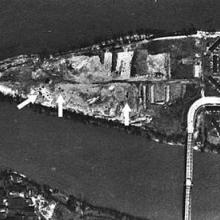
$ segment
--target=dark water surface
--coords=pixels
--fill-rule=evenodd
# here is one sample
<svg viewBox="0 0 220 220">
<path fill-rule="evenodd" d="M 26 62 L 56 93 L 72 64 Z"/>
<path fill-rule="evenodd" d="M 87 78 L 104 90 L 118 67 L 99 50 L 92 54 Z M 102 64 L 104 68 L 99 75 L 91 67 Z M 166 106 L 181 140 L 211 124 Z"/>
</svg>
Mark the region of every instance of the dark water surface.
<svg viewBox="0 0 220 220">
<path fill-rule="evenodd" d="M 41 183 L 45 183 L 86 199 L 92 203 L 124 211 L 134 215 L 143 216 L 158 220 L 174 220 L 181 219 L 182 209 L 184 170 L 184 149 L 180 147 L 172 147 L 152 142 L 141 136 L 130 135 L 116 129 L 102 128 L 92 125 L 87 125 L 75 120 L 67 120 L 36 113 L 27 108 L 20 111 L 16 109 L 16 105 L 5 102 L 0 102 L 0 166 L 13 168 L 25 174 Z M 220 155 L 195 153 L 195 173 L 193 197 L 193 213 L 194 219 L 220 219 L 220 213 Z"/>
<path fill-rule="evenodd" d="M 74 120 L 66 120 L 35 113 L 29 109 L 18 111 L 15 104 L 0 103 L 0 167 L 10 167 L 17 170 L 42 183 L 46 183 L 73 194 L 82 197 L 95 204 L 110 207 L 136 215 L 158 220 L 177 220 L 182 218 L 184 169 L 184 149 L 179 147 L 172 147 L 152 142 L 143 137 L 127 134 L 114 129 L 102 128 L 84 124 Z M 92 43 L 96 37 L 110 37 L 116 33 L 122 33 L 140 28 L 154 28 L 162 30 L 173 31 L 194 26 L 199 29 L 220 29 L 220 0 L 158 0 L 157 4 L 152 0 L 0 0 L 0 59 L 26 53 L 35 53 L 46 49 L 50 51 L 65 50 L 74 46 L 79 46 L 85 43 Z M 195 153 L 195 173 L 193 195 L 193 219 L 206 220 L 220 220 L 220 155 Z"/>
<path fill-rule="evenodd" d="M 0 59 L 14 55 L 26 53 L 35 53 L 47 48 L 50 51 L 65 50 L 74 46 L 79 46 L 86 43 L 92 43 L 95 38 L 100 37 L 102 38 L 107 37 L 109 38 L 118 33 L 126 33 L 131 30 L 151 28 L 169 31 L 174 31 L 194 26 L 198 29 L 220 29 L 220 0 L 157 0 L 157 4 L 154 0 L 0 0 Z"/>
</svg>

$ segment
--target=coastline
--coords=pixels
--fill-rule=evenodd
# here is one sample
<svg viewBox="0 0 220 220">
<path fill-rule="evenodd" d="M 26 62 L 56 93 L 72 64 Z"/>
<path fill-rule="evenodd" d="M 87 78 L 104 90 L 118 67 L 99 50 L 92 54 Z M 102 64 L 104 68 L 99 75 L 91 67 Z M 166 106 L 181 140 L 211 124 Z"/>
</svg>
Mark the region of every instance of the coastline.
<svg viewBox="0 0 220 220">
<path fill-rule="evenodd" d="M 158 133 L 152 129 L 146 127 L 142 127 L 130 125 L 128 126 L 124 126 L 124 124 L 119 121 L 105 118 L 97 117 L 92 116 L 83 114 L 84 113 L 74 112 L 73 110 L 69 109 L 64 109 L 63 113 L 63 117 L 66 119 L 71 119 L 78 120 L 84 123 L 88 123 L 92 124 L 96 126 L 105 127 L 109 128 L 108 127 L 124 131 L 129 134 L 133 134 L 143 136 L 150 140 L 160 143 L 166 144 L 172 146 L 179 146 L 183 147 L 185 143 L 180 143 L 181 137 L 180 139 L 177 143 L 173 142 L 172 141 L 171 137 L 164 137 L 162 134 Z M 0 86 L 0 101 L 3 102 L 5 101 L 10 102 L 14 102 L 18 104 L 23 101 L 24 101 L 26 97 L 22 97 L 20 96 L 15 92 L 11 92 L 10 88 L 4 87 L 4 90 L 2 89 L 3 87 Z M 57 107 L 54 107 L 43 105 L 39 103 L 34 103 L 36 104 L 31 104 L 29 105 L 30 109 L 38 113 L 47 115 L 57 117 Z M 168 139 L 167 141 L 164 139 Z"/>
<path fill-rule="evenodd" d="M 183 218 L 186 141 L 186 114 L 189 107 L 200 95 L 200 90 L 205 83 L 205 95 L 216 94 L 212 83 L 205 82 L 203 73 L 195 74 L 194 69 L 201 69 L 197 64 L 203 61 L 198 45 L 203 45 L 206 54 L 208 45 L 212 44 L 217 34 L 220 39 L 219 3 L 215 0 L 211 2 L 194 0 L 177 1 L 173 0 L 157 1 L 134 0 L 122 1 L 109 0 L 103 1 L 93 1 L 59 0 L 55 1 L 39 0 L 34 1 L 22 0 L 18 2 L 3 0 L 0 11 L 1 16 L 0 27 L 0 132 L 0 193 L 4 193 L 13 200 L 7 187 L 18 189 L 19 184 L 28 189 L 24 194 L 28 200 L 45 199 L 42 211 L 35 207 L 35 213 L 40 211 L 47 220 L 49 220 L 55 204 L 54 220 L 72 219 L 77 220 L 159 220 L 163 219 L 175 220 Z M 220 216 L 219 205 L 220 191 L 218 190 L 220 163 L 220 110 L 211 108 L 198 113 L 195 124 L 194 140 L 193 203 L 192 219 L 215 219 Z M 129 56 L 118 54 L 124 52 L 133 52 L 135 60 L 142 64 L 145 49 L 153 62 L 154 58 L 169 60 L 164 66 L 169 80 L 174 79 L 174 83 L 161 79 L 155 81 L 146 77 L 144 80 L 133 77 L 147 72 L 143 62 L 143 69 L 131 68 L 130 75 L 133 79 L 115 78 L 121 76 L 122 62 L 129 63 Z M 124 126 L 121 111 L 127 102 L 133 110 L 129 126 Z M 17 105 L 29 98 L 32 93 L 38 94 L 37 102 L 28 104 L 24 109 L 18 110 Z M 112 59 L 112 68 L 103 72 L 104 58 L 106 51 L 118 60 Z M 58 118 L 57 96 L 62 94 L 65 100 L 62 118 Z M 156 88 L 159 83 L 164 84 L 160 88 L 165 94 L 160 93 L 151 103 L 151 83 Z M 194 45 L 181 47 L 181 43 L 175 44 L 175 40 L 180 41 L 193 36 L 195 41 Z M 10 216 L 15 210 L 13 206 L 6 205 L 7 218 L 18 219 L 30 217 Z M 89 64 L 78 68 L 74 59 L 74 55 L 81 56 L 83 62 Z M 30 188 L 37 188 L 37 193 L 31 199 L 28 195 Z M 136 53 L 132 50 L 137 47 L 142 48 L 142 52 Z M 193 69 L 182 68 L 184 63 L 189 66 L 193 64 Z M 96 67 L 101 73 L 93 77 L 91 73 L 96 73 Z M 177 67 L 183 71 L 170 73 Z M 11 195 L 17 198 L 18 192 L 14 191 Z M 155 79 L 162 68 L 157 72 L 154 68 Z M 215 75 L 211 68 L 207 75 Z M 147 42 L 153 41 L 148 51 Z M 220 75 L 220 57 L 217 61 Z M 181 84 L 181 93 L 175 84 Z M 171 66 L 174 61 L 181 67 Z M 33 206 L 26 211 L 31 214 Z M 18 211 L 23 215 L 26 209 Z M 175 57 L 175 47 L 179 51 Z M 220 96 L 220 86 L 216 96 Z M 197 30 L 204 30 L 199 35 Z M 31 216 L 30 220 L 38 220 Z M 104 78 L 110 75 L 114 78 Z M 2 179 L 1 173 L 6 174 Z M 1 207 L 0 219 L 3 212 Z M 209 32 L 211 36 L 204 35 Z M 181 80 L 186 77 L 186 81 Z"/>
<path fill-rule="evenodd" d="M 185 147 L 185 136 L 176 135 L 178 136 L 176 138 L 174 135 L 168 136 L 160 133 L 154 129 L 146 126 L 134 125 L 124 126 L 123 122 L 116 119 L 112 120 L 111 118 L 86 114 L 82 112 L 77 112 L 72 109 L 63 109 L 63 116 L 67 121 L 72 119 L 77 120 L 86 124 L 88 123 L 97 126 L 101 127 L 117 129 L 117 130 L 126 132 L 128 134 L 133 134 L 138 136 L 142 136 L 146 138 L 155 142 L 165 144 L 171 146 Z M 4 85 L 0 85 L 0 101 L 3 102 L 5 101 L 10 102 L 14 102 L 18 104 L 25 100 L 28 97 L 25 95 L 19 95 L 17 91 L 12 90 L 11 88 Z M 44 114 L 50 116 L 57 117 L 57 110 L 58 112 L 57 106 L 53 106 L 45 105 L 41 103 L 35 103 L 33 104 L 29 104 L 30 109 L 37 113 Z M 214 145 L 210 145 L 204 149 L 201 149 L 194 145 L 194 150 L 200 152 L 212 153 L 216 154 L 220 154 L 216 149 Z"/>
<path fill-rule="evenodd" d="M 30 179 L 26 176 L 15 171 L 10 169 L 0 170 L 1 195 L 4 200 L 3 204 L 1 207 L 1 214 L 0 216 L 4 219 L 8 217 L 16 218 L 20 218 L 22 215 L 24 218 L 37 219 L 42 218 L 47 220 L 51 219 L 56 220 L 67 219 L 71 218 L 78 219 L 86 219 L 88 220 L 96 218 L 100 218 L 103 220 L 107 219 L 140 220 L 147 220 L 149 219 L 130 215 L 119 211 L 108 208 L 95 206 L 91 204 L 86 201 L 76 197 L 72 195 L 68 195 L 58 189 L 51 188 L 51 187 L 45 184 L 41 185 Z M 12 201 L 17 201 L 18 203 L 14 202 Z"/>
<path fill-rule="evenodd" d="M 115 129 L 102 127 L 90 124 L 85 124 L 74 119 L 68 121 L 64 118 L 60 119 L 56 117 L 56 110 L 53 111 L 54 116 L 48 116 L 44 114 L 35 113 L 31 108 L 26 108 L 21 111 L 17 110 L 15 101 L 11 100 L 11 105 L 7 102 L 2 102 L 1 109 L 1 131 L 2 137 L 0 142 L 1 146 L 1 167 L 8 167 L 26 175 L 40 184 L 47 184 L 54 188 L 60 189 L 69 194 L 75 195 L 78 198 L 83 198 L 91 204 L 108 207 L 138 216 L 145 217 L 152 219 L 181 219 L 182 196 L 182 192 L 184 181 L 184 148 L 180 147 L 169 147 L 168 145 L 156 143 L 138 135 L 126 134 L 126 132 Z M 202 173 L 208 176 L 210 172 L 215 173 L 219 167 L 219 155 L 209 154 L 204 154 L 195 152 L 195 177 L 194 182 L 197 186 L 194 193 L 199 196 L 194 207 L 196 219 L 201 217 L 199 207 L 208 207 L 205 201 L 209 200 L 209 210 L 216 210 L 217 202 L 216 204 L 213 196 L 217 189 L 212 187 L 218 181 L 218 176 L 212 174 L 210 178 L 200 179 Z M 215 213 L 206 212 L 206 217 L 212 219 Z M 210 187 L 210 190 L 200 190 L 203 185 Z M 159 165 L 159 169 L 156 173 L 155 170 Z"/>
<path fill-rule="evenodd" d="M 135 41 L 132 47 L 133 42 L 123 45 L 119 45 L 120 51 L 116 57 L 119 61 L 117 61 L 116 70 L 112 71 L 114 65 L 114 51 L 110 53 L 111 50 L 118 50 L 116 43 L 110 46 L 102 43 L 67 53 L 63 55 L 44 57 L 40 55 L 21 55 L 17 57 L 9 58 L 0 62 L 0 93 L 13 98 L 21 102 L 28 98 L 32 93 L 38 96 L 33 108 L 38 109 L 42 112 L 57 112 L 57 104 L 56 100 L 59 95 L 63 96 L 65 100 L 63 107 L 65 118 L 79 118 L 84 121 L 100 126 L 115 127 L 128 133 L 136 134 L 144 136 L 153 141 L 170 145 L 184 146 L 185 142 L 186 125 L 182 125 L 184 118 L 178 119 L 177 114 L 175 115 L 177 101 L 183 102 L 187 100 L 186 87 L 191 86 L 188 93 L 194 89 L 198 92 L 201 87 L 201 80 L 197 78 L 170 78 L 170 68 L 166 67 L 166 60 L 169 56 L 162 53 L 156 56 L 156 62 L 165 59 L 165 69 L 168 75 L 159 79 L 155 76 L 147 75 L 132 75 L 131 67 L 135 48 L 138 49 L 141 44 L 144 48 L 149 41 L 145 39 L 143 40 Z M 201 41 L 209 37 L 212 41 L 220 36 L 220 32 L 211 33 L 199 31 L 193 35 L 168 36 L 160 38 L 151 38 L 152 43 L 159 41 L 162 44 L 170 41 L 182 39 L 190 42 Z M 124 126 L 123 109 L 127 102 L 132 107 L 129 126 Z M 161 103 L 150 102 L 152 98 L 151 89 L 159 85 L 164 87 L 159 87 L 160 91 L 157 96 L 164 99 Z M 179 111 L 187 110 L 190 103 L 198 97 L 198 93 L 191 99 L 186 102 L 188 106 L 184 109 L 179 109 Z M 170 85 L 174 85 L 172 94 L 177 92 L 178 96 L 174 94 L 171 101 L 171 95 L 167 99 L 168 90 L 170 95 Z M 125 70 L 121 71 L 119 65 L 120 59 L 127 64 Z M 181 62 L 191 62 L 193 61 L 182 58 Z M 203 47 L 197 46 L 200 54 Z M 181 41 L 176 46 L 182 47 Z M 203 151 L 195 146 L 195 150 Z M 117 75 L 120 69 L 122 75 Z M 215 153 L 220 153 L 220 150 L 215 150 Z M 103 54 L 107 61 L 103 60 Z M 165 95 L 161 93 L 165 89 Z M 156 118 L 152 123 L 152 118 Z M 119 54 L 123 57 L 118 58 Z M 136 35 L 133 35 L 134 41 Z M 112 59 L 109 61 L 109 55 Z M 171 113 L 174 109 L 174 115 Z"/>
</svg>

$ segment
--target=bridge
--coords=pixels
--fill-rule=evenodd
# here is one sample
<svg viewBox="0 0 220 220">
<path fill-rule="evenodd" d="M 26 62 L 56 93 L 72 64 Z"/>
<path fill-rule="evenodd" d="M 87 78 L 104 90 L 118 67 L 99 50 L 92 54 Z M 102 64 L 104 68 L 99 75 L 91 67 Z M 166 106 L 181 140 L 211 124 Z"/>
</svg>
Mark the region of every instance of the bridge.
<svg viewBox="0 0 220 220">
<path fill-rule="evenodd" d="M 203 97 L 194 102 L 190 108 L 188 112 L 187 119 L 187 139 L 186 160 L 186 166 L 185 187 L 185 203 L 184 216 L 184 220 L 191 220 L 191 202 L 192 198 L 191 194 L 193 183 L 193 135 L 195 122 L 196 116 L 198 112 L 202 107 L 209 106 L 220 106 L 220 97 L 215 97 L 210 96 L 212 97 Z"/>
</svg>

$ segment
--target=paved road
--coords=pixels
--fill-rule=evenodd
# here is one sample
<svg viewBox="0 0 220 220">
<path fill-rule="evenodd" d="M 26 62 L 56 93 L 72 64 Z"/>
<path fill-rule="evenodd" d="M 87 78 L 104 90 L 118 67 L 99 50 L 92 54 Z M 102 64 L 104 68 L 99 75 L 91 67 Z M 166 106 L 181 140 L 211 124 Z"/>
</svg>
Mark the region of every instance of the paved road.
<svg viewBox="0 0 220 220">
<path fill-rule="evenodd" d="M 41 183 L 47 183 L 74 195 L 83 197 L 94 204 L 110 207 L 136 215 L 148 217 L 157 220 L 177 220 L 182 218 L 182 207 L 184 171 L 184 150 L 179 147 L 172 147 L 148 141 L 144 137 L 129 135 L 115 129 L 102 128 L 91 125 L 86 125 L 77 121 L 61 119 L 36 113 L 27 108 L 18 112 L 16 108 L 16 104 L 0 103 L 0 166 L 5 167 L 10 167 L 22 172 Z M 220 156 L 209 154 L 195 153 L 193 204 L 193 219 L 220 219 L 219 205 L 220 201 Z"/>
</svg>

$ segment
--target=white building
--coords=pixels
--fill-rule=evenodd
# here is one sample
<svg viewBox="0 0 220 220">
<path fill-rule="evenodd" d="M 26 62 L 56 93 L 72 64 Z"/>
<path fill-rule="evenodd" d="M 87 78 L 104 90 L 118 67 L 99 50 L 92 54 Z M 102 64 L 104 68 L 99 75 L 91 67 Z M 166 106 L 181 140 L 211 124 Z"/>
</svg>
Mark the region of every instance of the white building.
<svg viewBox="0 0 220 220">
<path fill-rule="evenodd" d="M 104 55 L 104 66 L 105 70 L 110 71 L 111 71 L 112 65 L 112 53 L 110 52 L 105 52 Z"/>
<path fill-rule="evenodd" d="M 124 52 L 119 52 L 117 55 L 117 61 L 116 70 L 122 78 L 130 78 L 131 68 L 131 62 L 133 57 L 133 53 L 135 52 L 131 51 L 126 51 Z"/>
</svg>

